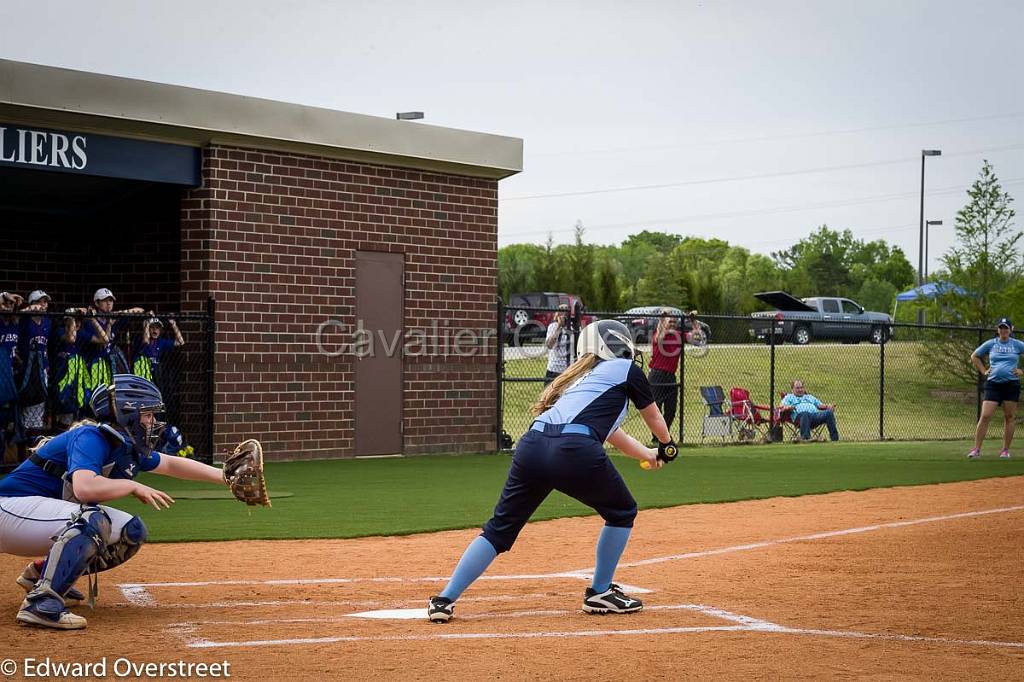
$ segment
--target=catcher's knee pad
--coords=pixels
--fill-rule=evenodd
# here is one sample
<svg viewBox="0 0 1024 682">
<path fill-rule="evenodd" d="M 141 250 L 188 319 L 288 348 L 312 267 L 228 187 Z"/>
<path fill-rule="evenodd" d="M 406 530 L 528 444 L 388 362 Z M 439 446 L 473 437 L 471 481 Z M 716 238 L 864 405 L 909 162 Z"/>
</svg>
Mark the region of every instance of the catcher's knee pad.
<svg viewBox="0 0 1024 682">
<path fill-rule="evenodd" d="M 100 572 L 111 569 L 127 561 L 137 553 L 148 537 L 147 528 L 139 517 L 135 516 L 130 519 L 121 530 L 121 536 L 118 541 L 108 544 L 105 550 L 94 557 L 89 566 L 90 571 Z"/>
<path fill-rule="evenodd" d="M 31 594 L 29 598 L 50 592 L 60 595 L 64 594 L 87 569 L 95 557 L 103 553 L 107 546 L 111 532 L 111 522 L 106 512 L 96 505 L 83 505 L 79 513 L 73 517 L 63 531 L 57 536 L 44 564 L 41 580 Z"/>
</svg>

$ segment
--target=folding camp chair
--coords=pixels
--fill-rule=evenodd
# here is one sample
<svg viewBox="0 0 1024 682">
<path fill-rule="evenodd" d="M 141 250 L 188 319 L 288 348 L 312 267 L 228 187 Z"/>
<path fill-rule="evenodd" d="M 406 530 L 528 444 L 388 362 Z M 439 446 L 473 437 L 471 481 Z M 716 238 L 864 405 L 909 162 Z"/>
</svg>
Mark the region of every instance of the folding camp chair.
<svg viewBox="0 0 1024 682">
<path fill-rule="evenodd" d="M 796 413 L 793 408 L 780 408 L 775 411 L 776 421 L 782 425 L 787 437 L 794 441 L 802 441 L 800 429 L 795 419 Z M 820 441 L 824 441 L 828 439 L 827 425 L 823 423 L 811 427 L 811 440 Z M 786 396 L 786 391 L 779 392 L 780 400 Z"/>
<path fill-rule="evenodd" d="M 725 440 L 732 437 L 732 418 L 726 405 L 728 401 L 721 386 L 701 386 L 700 395 L 709 412 L 703 417 L 701 440 L 708 436 L 715 437 L 721 437 Z"/>
<path fill-rule="evenodd" d="M 749 390 L 741 387 L 733 387 L 730 391 L 730 400 L 731 406 L 730 413 L 737 437 L 741 441 L 752 442 L 759 439 L 765 442 L 771 441 L 772 410 L 770 406 L 757 405 L 752 402 Z"/>
</svg>

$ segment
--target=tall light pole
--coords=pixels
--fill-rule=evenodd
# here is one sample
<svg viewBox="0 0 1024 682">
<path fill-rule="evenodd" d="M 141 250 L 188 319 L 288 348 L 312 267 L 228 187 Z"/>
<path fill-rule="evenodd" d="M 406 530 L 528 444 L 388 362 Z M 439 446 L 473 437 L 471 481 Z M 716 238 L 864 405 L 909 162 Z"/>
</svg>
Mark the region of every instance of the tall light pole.
<svg viewBox="0 0 1024 682">
<path fill-rule="evenodd" d="M 944 222 L 940 220 L 931 220 L 925 223 L 924 259 L 924 278 L 927 279 L 928 275 L 928 260 L 930 227 L 935 226 L 941 226 Z"/>
<path fill-rule="evenodd" d="M 920 206 L 919 260 L 918 275 L 917 279 L 919 288 L 923 283 L 924 253 L 924 236 L 925 231 L 924 210 L 925 172 L 925 159 L 929 156 L 937 156 L 941 155 L 941 150 L 926 150 L 921 151 L 921 183 Z M 917 320 L 918 324 L 923 324 L 924 318 L 924 313 L 923 309 L 918 309 Z"/>
</svg>

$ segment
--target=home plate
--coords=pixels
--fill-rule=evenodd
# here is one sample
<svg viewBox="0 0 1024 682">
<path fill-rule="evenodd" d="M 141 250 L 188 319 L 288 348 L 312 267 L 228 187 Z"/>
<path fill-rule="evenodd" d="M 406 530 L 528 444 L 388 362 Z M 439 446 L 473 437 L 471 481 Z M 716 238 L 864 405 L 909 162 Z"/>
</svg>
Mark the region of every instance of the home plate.
<svg viewBox="0 0 1024 682">
<path fill-rule="evenodd" d="M 426 620 L 426 607 L 421 608 L 407 609 L 389 609 L 377 610 L 348 614 L 347 615 L 351 617 L 367 618 L 372 619 L 398 619 L 402 620 L 421 619 Z"/>
</svg>

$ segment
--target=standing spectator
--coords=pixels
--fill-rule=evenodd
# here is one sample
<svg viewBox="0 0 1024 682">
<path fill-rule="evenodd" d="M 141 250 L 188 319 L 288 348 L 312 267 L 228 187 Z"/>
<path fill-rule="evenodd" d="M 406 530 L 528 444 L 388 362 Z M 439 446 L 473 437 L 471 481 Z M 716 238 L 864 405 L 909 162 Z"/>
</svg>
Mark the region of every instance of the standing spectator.
<svg viewBox="0 0 1024 682">
<path fill-rule="evenodd" d="M 68 308 L 62 322 L 62 326 L 55 332 L 60 334 L 55 346 L 57 351 L 54 357 L 53 383 L 54 387 L 55 423 L 61 428 L 67 428 L 76 420 L 84 416 L 88 379 L 86 364 L 79 351 L 78 338 L 82 326 L 81 309 Z"/>
<path fill-rule="evenodd" d="M 162 321 L 156 317 L 151 317 L 144 322 L 142 339 L 135 351 L 133 366 L 133 373 L 149 380 L 160 386 L 159 378 L 161 374 L 160 367 L 161 358 L 175 347 L 184 345 L 185 341 L 174 319 L 168 318 L 174 339 L 163 337 L 164 326 Z"/>
<path fill-rule="evenodd" d="M 19 401 L 22 413 L 22 422 L 27 442 L 32 443 L 34 439 L 43 435 L 46 428 L 46 404 L 48 392 L 48 375 L 49 369 L 48 350 L 51 322 L 44 314 L 20 317 L 19 356 L 23 365 L 23 370 L 19 393 Z M 28 305 L 23 308 L 22 312 L 35 312 L 46 313 L 51 299 L 43 290 L 35 290 L 28 296 Z"/>
<path fill-rule="evenodd" d="M 976 428 L 974 447 L 968 453 L 969 458 L 974 459 L 980 457 L 982 444 L 990 422 L 998 406 L 1002 405 L 1004 417 L 1003 448 L 999 456 L 1005 459 L 1010 458 L 1010 449 L 1015 429 L 1015 417 L 1021 389 L 1020 378 L 1024 373 L 1018 366 L 1020 357 L 1024 350 L 1024 343 L 1012 337 L 1013 325 L 1009 318 L 1004 317 L 999 320 L 996 328 L 998 336 L 984 342 L 970 355 L 970 360 L 979 373 L 987 377 L 985 385 L 985 394 L 981 409 L 981 415 Z M 985 367 L 981 357 L 989 357 L 989 368 Z"/>
<path fill-rule="evenodd" d="M 652 347 L 648 378 L 651 385 L 655 402 L 662 413 L 668 428 L 671 429 L 677 409 L 678 395 L 676 376 L 684 341 L 678 327 L 678 321 L 669 308 L 662 308 L 659 321 L 652 338 Z M 652 433 L 652 443 L 658 439 Z"/>
<path fill-rule="evenodd" d="M 173 317 L 167 319 L 174 338 L 163 336 L 164 328 L 163 322 L 157 317 L 152 317 L 145 320 L 141 340 L 134 351 L 132 372 L 153 382 L 160 390 L 164 398 L 169 418 L 178 419 L 176 382 L 165 362 L 161 362 L 175 347 L 184 345 L 185 341 Z"/>
<path fill-rule="evenodd" d="M 85 310 L 87 318 L 80 332 L 79 347 L 87 366 L 88 376 L 86 401 L 98 385 L 111 383 L 113 374 L 129 373 L 129 365 L 123 353 L 114 343 L 117 334 L 129 320 L 123 318 L 119 319 L 109 316 L 114 310 L 115 297 L 109 288 L 99 288 L 94 295 L 93 307 Z M 124 313 L 141 313 L 145 310 L 135 307 L 120 312 Z"/>
<path fill-rule="evenodd" d="M 20 416 L 17 407 L 18 394 L 16 376 L 19 369 L 19 361 L 17 350 L 20 330 L 17 316 L 10 314 L 24 302 L 20 295 L 0 291 L 0 460 L 5 460 L 7 445 L 15 441 L 15 436 L 21 431 L 19 422 Z"/>
<path fill-rule="evenodd" d="M 548 350 L 548 361 L 544 383 L 545 387 L 567 369 L 569 363 L 570 349 L 574 342 L 573 334 L 568 325 L 568 304 L 560 304 L 554 320 L 548 327 L 545 340 L 545 345 Z"/>
<path fill-rule="evenodd" d="M 801 440 L 808 441 L 811 437 L 811 429 L 821 424 L 826 424 L 832 441 L 838 441 L 839 437 L 834 412 L 834 406 L 825 404 L 813 395 L 806 393 L 802 380 L 792 381 L 791 390 L 783 399 L 781 403 L 783 411 L 793 410 L 793 420 L 800 429 Z"/>
</svg>

